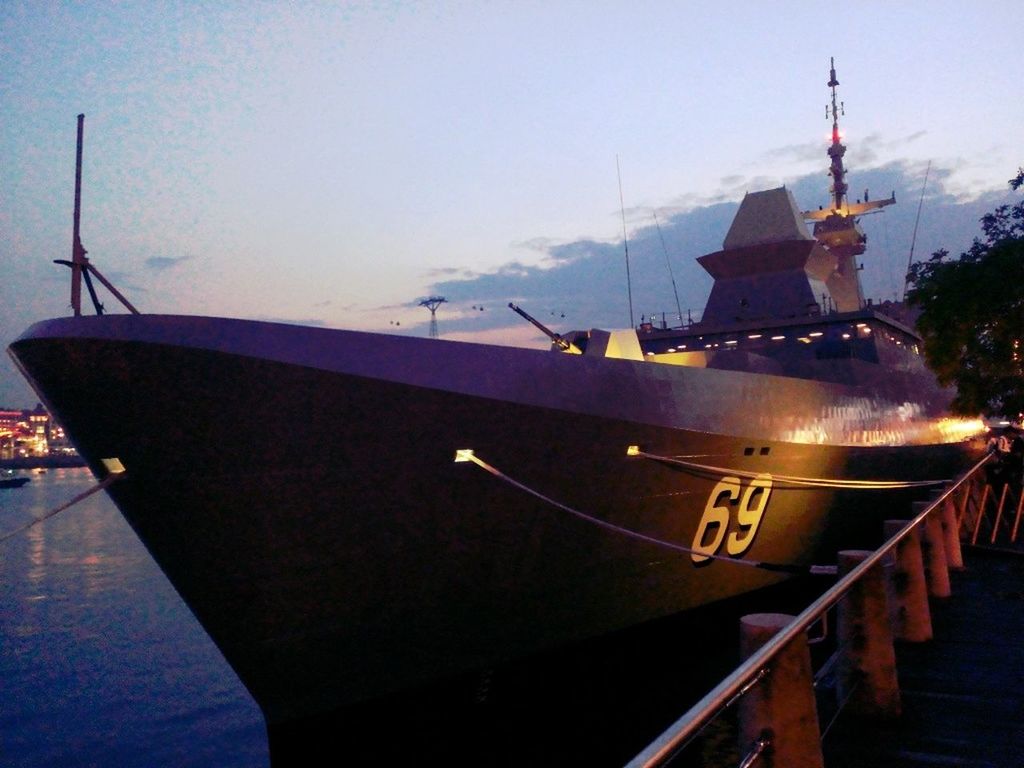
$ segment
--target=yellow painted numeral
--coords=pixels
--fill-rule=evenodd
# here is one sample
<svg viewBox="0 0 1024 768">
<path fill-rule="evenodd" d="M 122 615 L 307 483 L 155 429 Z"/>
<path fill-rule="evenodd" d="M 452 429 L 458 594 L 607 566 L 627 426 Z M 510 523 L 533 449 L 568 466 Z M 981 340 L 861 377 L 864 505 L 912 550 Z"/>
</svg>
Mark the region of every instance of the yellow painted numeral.
<svg viewBox="0 0 1024 768">
<path fill-rule="evenodd" d="M 692 547 L 694 551 L 691 555 L 693 562 L 697 563 L 705 561 L 719 549 L 725 536 L 730 517 L 730 509 L 728 503 L 736 500 L 740 493 L 740 479 L 733 477 L 724 477 L 714 488 L 707 501 L 704 512 L 694 538 Z M 727 506 L 718 506 L 717 504 L 723 494 L 728 494 Z M 705 542 L 710 528 L 713 540 Z"/>
<path fill-rule="evenodd" d="M 694 563 L 704 562 L 717 553 L 725 539 L 727 553 L 732 556 L 741 555 L 751 546 L 760 526 L 772 490 L 772 477 L 764 473 L 754 478 L 744 490 L 741 480 L 735 477 L 725 477 L 712 489 L 693 540 L 691 557 Z M 731 515 L 731 504 L 739 498 L 742 489 L 742 496 L 736 512 L 738 529 L 726 535 Z M 728 497 L 724 506 L 718 505 L 724 494 Z"/>
<path fill-rule="evenodd" d="M 746 551 L 752 543 L 757 532 L 770 496 L 772 485 L 772 479 L 770 475 L 760 475 L 753 480 L 745 491 L 737 512 L 737 519 L 741 530 L 729 534 L 726 547 L 729 555 L 739 555 Z M 751 508 L 751 499 L 756 495 L 756 507 Z"/>
</svg>

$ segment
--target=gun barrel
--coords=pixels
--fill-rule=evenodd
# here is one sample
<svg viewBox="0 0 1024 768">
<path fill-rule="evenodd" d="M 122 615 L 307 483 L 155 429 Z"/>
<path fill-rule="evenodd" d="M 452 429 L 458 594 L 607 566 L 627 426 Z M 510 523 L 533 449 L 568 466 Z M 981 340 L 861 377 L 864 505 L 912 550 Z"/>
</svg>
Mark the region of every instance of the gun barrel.
<svg viewBox="0 0 1024 768">
<path fill-rule="evenodd" d="M 573 346 L 557 333 L 548 328 L 518 306 L 509 301 L 508 307 L 532 324 L 551 339 L 552 343 L 564 351 L 570 351 Z"/>
</svg>

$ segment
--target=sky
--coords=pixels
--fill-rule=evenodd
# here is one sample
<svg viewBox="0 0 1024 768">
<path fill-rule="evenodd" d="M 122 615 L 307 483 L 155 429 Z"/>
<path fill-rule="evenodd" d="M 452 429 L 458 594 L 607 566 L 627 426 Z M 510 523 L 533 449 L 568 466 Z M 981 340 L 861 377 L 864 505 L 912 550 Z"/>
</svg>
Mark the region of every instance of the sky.
<svg viewBox="0 0 1024 768">
<path fill-rule="evenodd" d="M 6 0 L 0 6 L 0 341 L 5 346 L 34 321 L 69 314 L 69 271 L 51 262 L 71 255 L 76 115 L 85 113 L 81 238 L 93 264 L 144 312 L 244 317 L 426 336 L 429 313 L 417 303 L 430 294 L 449 298 L 437 315 L 442 337 L 544 347 L 544 338 L 505 307 L 513 300 L 556 329 L 629 326 L 623 232 L 630 250 L 634 317 L 680 308 L 698 315 L 711 284 L 693 258 L 719 247 L 743 192 L 787 184 L 805 209 L 827 202 L 828 59 L 836 59 L 851 196 L 897 194 L 898 205 L 863 221 L 870 237 L 862 275 L 868 295 L 886 299 L 901 294 L 911 241 L 918 259 L 943 246 L 956 253 L 968 246 L 981 214 L 1009 195 L 1006 182 L 1023 162 L 1024 64 L 1019 54 L 1024 8 L 1019 2 L 866 2 L 830 13 L 823 3 L 681 2 L 220 2 L 70 3 Z M 7 358 L 0 359 L 0 406 L 33 406 L 35 398 Z"/>
</svg>

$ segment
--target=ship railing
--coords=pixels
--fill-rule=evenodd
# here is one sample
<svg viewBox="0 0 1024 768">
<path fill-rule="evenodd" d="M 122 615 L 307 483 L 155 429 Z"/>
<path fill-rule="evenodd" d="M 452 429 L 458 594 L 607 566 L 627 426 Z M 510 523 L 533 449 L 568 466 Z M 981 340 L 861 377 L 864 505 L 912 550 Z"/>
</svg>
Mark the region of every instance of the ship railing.
<svg viewBox="0 0 1024 768">
<path fill-rule="evenodd" d="M 841 710 L 850 705 L 863 714 L 885 717 L 900 709 L 892 639 L 915 641 L 931 639 L 927 597 L 949 596 L 949 570 L 963 569 L 959 540 L 976 540 L 978 527 L 1001 524 L 990 522 L 996 511 L 984 466 L 994 458 L 990 453 L 956 479 L 933 493 L 932 500 L 914 503 L 912 519 L 886 522 L 888 538 L 877 550 L 840 552 L 839 580 L 798 615 L 762 614 L 744 618 L 741 627 L 747 648 L 764 642 L 734 670 L 627 764 L 627 768 L 651 768 L 669 765 L 714 721 L 738 705 L 740 741 L 746 746 L 738 764 L 744 768 L 758 764 L 761 756 L 770 751 L 773 765 L 823 765 L 821 740 Z M 827 629 L 832 608 L 838 612 L 836 649 L 815 674 L 810 670 L 809 643 L 820 642 L 824 636 L 808 641 L 808 630 L 819 623 Z M 838 696 L 830 722 L 822 727 L 818 720 L 815 687 L 834 674 Z M 816 739 L 805 734 L 782 734 L 772 716 L 783 713 L 788 726 L 811 721 Z M 878 658 L 860 658 L 866 646 L 891 657 L 891 680 L 878 680 Z M 844 608 L 854 612 L 856 620 L 847 615 L 845 622 L 855 632 L 877 635 L 868 639 L 843 636 Z M 865 601 L 902 600 L 898 610 L 864 608 Z M 919 592 L 926 588 L 923 607 L 908 592 Z M 807 718 L 793 711 L 810 700 Z M 1017 523 L 1024 505 L 1017 490 Z M 875 626 L 865 615 L 873 613 L 883 624 Z M 760 639 L 748 634 L 751 626 Z M 775 620 L 778 626 L 764 630 Z"/>
<path fill-rule="evenodd" d="M 653 312 L 641 316 L 640 328 L 647 330 L 684 330 L 701 321 L 701 312 L 688 309 L 684 313 L 676 312 Z"/>
</svg>

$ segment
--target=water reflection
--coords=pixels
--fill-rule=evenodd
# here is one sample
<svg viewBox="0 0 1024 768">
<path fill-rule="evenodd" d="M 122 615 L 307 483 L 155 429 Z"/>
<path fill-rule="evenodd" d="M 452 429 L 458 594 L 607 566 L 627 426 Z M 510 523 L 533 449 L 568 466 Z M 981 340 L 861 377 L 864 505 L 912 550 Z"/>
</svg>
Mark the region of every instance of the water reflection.
<svg viewBox="0 0 1024 768">
<path fill-rule="evenodd" d="M 5 687 L 0 699 L 0 733 L 4 733 L 3 764 L 34 766 L 67 764 L 137 766 L 166 765 L 213 766 L 259 766 L 268 764 L 264 726 L 257 707 L 106 496 L 99 493 L 0 545 L 0 679 Z M 59 469 L 32 475 L 32 482 L 20 489 L 0 491 L 0 534 L 41 516 L 95 483 L 86 469 Z"/>
</svg>

